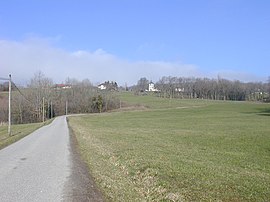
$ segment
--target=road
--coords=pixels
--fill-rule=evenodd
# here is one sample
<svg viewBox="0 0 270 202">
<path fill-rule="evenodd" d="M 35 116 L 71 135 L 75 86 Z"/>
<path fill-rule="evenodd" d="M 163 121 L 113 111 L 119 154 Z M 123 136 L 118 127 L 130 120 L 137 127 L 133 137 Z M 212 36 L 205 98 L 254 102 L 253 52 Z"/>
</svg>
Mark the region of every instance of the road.
<svg viewBox="0 0 270 202">
<path fill-rule="evenodd" d="M 92 181 L 87 180 L 88 176 L 88 173 L 84 167 L 80 165 L 78 158 L 75 159 L 70 136 L 68 127 L 65 116 L 57 117 L 52 123 L 37 130 L 31 134 L 17 142 L 1 150 L 0 151 L 0 201 L 54 201 L 102 201 L 101 197 L 95 191 L 93 200 L 89 196 L 89 187 L 95 189 Z"/>
</svg>

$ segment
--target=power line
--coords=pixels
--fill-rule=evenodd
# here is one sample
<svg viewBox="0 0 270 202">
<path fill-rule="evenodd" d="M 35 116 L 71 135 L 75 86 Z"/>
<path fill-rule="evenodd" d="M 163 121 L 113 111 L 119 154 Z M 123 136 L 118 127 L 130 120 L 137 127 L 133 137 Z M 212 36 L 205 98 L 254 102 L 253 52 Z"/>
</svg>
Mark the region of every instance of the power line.
<svg viewBox="0 0 270 202">
<path fill-rule="evenodd" d="M 13 86 L 17 89 L 19 93 L 26 101 L 30 103 L 32 107 L 36 108 L 37 106 L 31 101 L 25 96 L 27 95 L 23 95 L 25 94 L 21 92 L 21 91 L 14 82 L 12 82 Z M 27 110 L 33 113 L 33 114 L 37 114 L 37 111 L 30 109 Z"/>
<path fill-rule="evenodd" d="M 18 87 L 11 79 L 11 75 L 9 75 L 9 78 L 0 77 L 0 80 L 8 81 L 9 83 L 9 102 L 8 119 L 8 134 L 11 135 L 11 93 L 12 87 L 19 92 L 19 93 L 28 103 L 35 108 L 37 107 L 36 104 L 29 100 L 27 97 Z M 27 111 L 34 113 L 32 114 L 37 114 L 37 112 L 38 111 L 30 109 L 33 107 L 31 107 L 27 109 L 29 110 Z M 45 116 L 44 118 L 45 113 L 44 108 L 44 96 L 43 99 L 43 123 L 44 121 Z"/>
<path fill-rule="evenodd" d="M 37 108 L 37 105 L 27 98 L 27 97 L 18 87 L 13 81 L 12 84 L 17 90 L 21 96 L 35 108 Z M 42 103 L 42 114 L 43 112 L 42 116 L 43 117 L 42 119 L 44 123 L 45 113 L 45 109 L 44 107 L 45 101 L 43 96 Z M 31 113 L 35 114 L 39 113 L 35 110 L 28 109 L 28 111 L 33 112 Z M 52 112 L 52 100 L 51 102 L 51 114 Z M 49 104 L 48 105 L 49 107 Z"/>
<path fill-rule="evenodd" d="M 12 83 L 14 86 L 23 97 L 25 100 L 32 104 L 34 104 L 27 98 L 26 97 L 16 85 L 13 81 Z"/>
</svg>

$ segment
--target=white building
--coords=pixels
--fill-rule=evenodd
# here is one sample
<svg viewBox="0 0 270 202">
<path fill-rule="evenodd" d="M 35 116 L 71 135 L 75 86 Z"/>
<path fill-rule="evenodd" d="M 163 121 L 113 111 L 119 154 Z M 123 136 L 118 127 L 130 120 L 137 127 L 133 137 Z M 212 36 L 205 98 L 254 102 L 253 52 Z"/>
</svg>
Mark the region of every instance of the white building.
<svg viewBox="0 0 270 202">
<path fill-rule="evenodd" d="M 155 88 L 154 82 L 153 84 L 152 80 L 149 84 L 149 86 L 148 91 L 153 92 L 159 91 Z"/>
<path fill-rule="evenodd" d="M 175 91 L 178 92 L 184 92 L 184 88 L 177 87 L 176 89 L 175 87 Z"/>
<path fill-rule="evenodd" d="M 54 89 L 71 89 L 72 88 L 71 85 L 67 84 L 55 84 Z"/>
<path fill-rule="evenodd" d="M 105 90 L 114 91 L 118 91 L 118 84 L 116 82 L 112 81 L 111 82 L 107 81 L 106 82 L 99 84 L 98 87 L 100 90 Z"/>
<path fill-rule="evenodd" d="M 98 88 L 102 90 L 106 90 L 107 87 L 106 86 L 103 82 L 102 84 L 98 85 Z"/>
</svg>

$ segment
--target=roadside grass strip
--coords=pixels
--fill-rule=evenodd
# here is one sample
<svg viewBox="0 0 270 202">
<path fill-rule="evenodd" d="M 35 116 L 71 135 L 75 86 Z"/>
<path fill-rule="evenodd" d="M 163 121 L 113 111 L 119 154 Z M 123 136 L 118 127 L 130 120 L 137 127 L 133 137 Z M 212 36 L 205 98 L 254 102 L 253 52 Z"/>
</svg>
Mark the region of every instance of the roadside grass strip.
<svg viewBox="0 0 270 202">
<path fill-rule="evenodd" d="M 10 137 L 8 134 L 8 127 L 9 126 L 5 125 L 0 126 L 0 149 L 2 149 L 7 146 L 17 141 L 30 134 L 39 128 L 52 122 L 53 118 L 52 120 L 49 120 L 44 123 L 38 123 L 24 124 L 20 124 L 12 125 L 12 133 Z"/>
</svg>

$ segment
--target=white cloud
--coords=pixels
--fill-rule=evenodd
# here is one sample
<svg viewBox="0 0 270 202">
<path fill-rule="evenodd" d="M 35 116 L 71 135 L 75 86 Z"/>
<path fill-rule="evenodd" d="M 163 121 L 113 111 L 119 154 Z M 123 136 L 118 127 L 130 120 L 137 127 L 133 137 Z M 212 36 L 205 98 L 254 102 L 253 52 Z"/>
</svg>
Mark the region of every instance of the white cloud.
<svg viewBox="0 0 270 202">
<path fill-rule="evenodd" d="M 199 74 L 196 66 L 187 64 L 183 64 L 179 62 L 149 61 L 137 61 L 133 62 L 120 58 L 101 49 L 92 52 L 83 50 L 79 50 L 74 52 L 70 52 L 63 49 L 56 48 L 47 39 L 39 39 L 35 37 L 22 41 L 16 41 L 0 40 L 0 59 L 1 77 L 11 73 L 15 81 L 29 81 L 32 76 L 38 71 L 42 71 L 47 76 L 51 78 L 56 82 L 62 82 L 68 77 L 76 78 L 80 80 L 86 78 L 90 79 L 93 83 L 98 82 L 102 82 L 105 80 L 114 80 L 122 84 L 126 82 L 130 85 L 136 83 L 139 78 L 144 77 L 156 81 L 163 76 L 198 76 Z"/>
<path fill-rule="evenodd" d="M 57 83 L 65 81 L 67 77 L 74 78 L 81 80 L 87 78 L 94 83 L 101 82 L 108 80 L 113 80 L 122 85 L 126 83 L 129 85 L 135 84 L 141 77 L 145 77 L 154 81 L 158 81 L 163 76 L 182 76 L 186 77 L 190 76 L 197 77 L 209 76 L 215 78 L 219 75 L 225 78 L 236 79 L 244 81 L 249 81 L 260 80 L 260 79 L 248 74 L 234 71 L 225 71 L 207 72 L 206 74 L 202 74 L 197 66 L 192 64 L 184 64 L 180 62 L 154 61 L 130 61 L 109 53 L 101 49 L 94 51 L 79 50 L 72 52 L 53 46 L 49 38 L 46 39 L 34 37 L 21 41 L 16 41 L 0 40 L 0 77 L 7 77 L 10 72 L 14 80 L 19 83 L 24 84 L 30 80 L 37 71 L 42 71 L 46 76 L 51 78 Z"/>
</svg>

